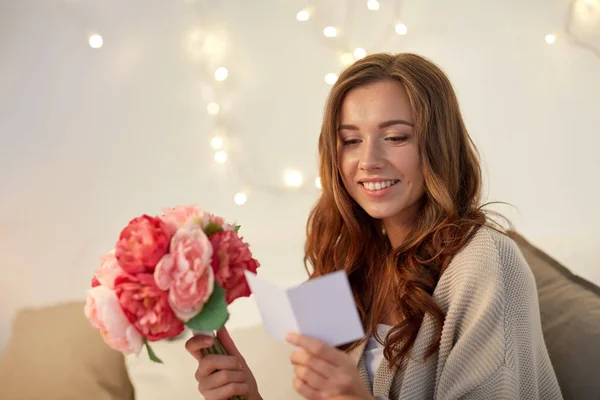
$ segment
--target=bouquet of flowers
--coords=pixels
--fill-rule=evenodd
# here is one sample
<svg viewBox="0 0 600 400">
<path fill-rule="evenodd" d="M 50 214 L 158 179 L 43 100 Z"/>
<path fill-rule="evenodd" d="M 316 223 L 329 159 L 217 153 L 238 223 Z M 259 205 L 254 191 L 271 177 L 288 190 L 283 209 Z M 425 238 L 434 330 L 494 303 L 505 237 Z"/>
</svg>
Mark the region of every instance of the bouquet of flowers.
<svg viewBox="0 0 600 400">
<path fill-rule="evenodd" d="M 224 326 L 229 317 L 227 306 L 240 297 L 248 297 L 251 292 L 245 277 L 245 270 L 255 273 L 260 264 L 253 257 L 248 245 L 238 234 L 239 226 L 227 223 L 220 217 L 204 212 L 196 206 L 179 206 L 164 210 L 161 216 L 143 215 L 135 218 L 121 231 L 115 248 L 101 257 L 101 265 L 94 273 L 84 309 L 85 316 L 93 327 L 99 330 L 105 342 L 112 348 L 126 354 L 139 354 L 145 345 L 151 361 L 162 362 L 151 348 L 150 342 L 175 337 L 182 333 L 186 326 L 195 333 L 213 334 Z M 215 337 L 214 345 L 208 349 L 204 353 L 225 354 L 225 350 Z"/>
</svg>

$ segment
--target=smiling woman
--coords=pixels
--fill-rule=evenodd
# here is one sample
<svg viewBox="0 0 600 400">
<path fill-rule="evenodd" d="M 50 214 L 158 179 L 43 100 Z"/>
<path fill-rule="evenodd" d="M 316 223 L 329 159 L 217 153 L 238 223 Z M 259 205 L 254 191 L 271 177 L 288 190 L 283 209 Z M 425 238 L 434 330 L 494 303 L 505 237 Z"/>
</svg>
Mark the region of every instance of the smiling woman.
<svg viewBox="0 0 600 400">
<path fill-rule="evenodd" d="M 326 106 L 319 141 L 320 164 L 323 192 L 308 220 L 305 262 L 313 267 L 312 278 L 342 269 L 347 272 L 367 335 L 363 340 L 339 348 L 337 354 L 324 344 L 318 352 L 301 345 L 311 361 L 297 362 L 306 358 L 296 354 L 297 389 L 308 398 L 331 398 L 337 395 L 385 398 L 487 399 L 500 397 L 510 399 L 561 399 L 561 393 L 543 341 L 535 284 L 529 268 L 513 241 L 484 212 L 481 202 L 481 172 L 477 151 L 466 129 L 452 84 L 442 70 L 425 58 L 412 54 L 376 54 L 363 58 L 343 72 L 332 89 Z M 367 390 L 367 395 L 350 383 L 359 380 Z M 347 365 L 354 365 L 358 372 L 348 372 Z"/>
<path fill-rule="evenodd" d="M 464 124 L 455 93 L 446 75 L 430 61 L 413 54 L 375 54 L 361 59 L 344 71 L 333 86 L 325 110 L 319 141 L 322 194 L 308 218 L 305 262 L 313 267 L 310 279 L 340 270 L 346 271 L 367 337 L 336 349 L 314 338 L 292 333 L 287 340 L 296 347 L 290 360 L 294 367 L 294 388 L 306 399 L 395 399 L 408 398 L 449 400 L 462 399 L 509 399 L 554 400 L 562 398 L 542 335 L 536 288 L 533 276 L 516 244 L 485 213 L 480 202 L 482 177 L 477 152 Z M 229 372 L 197 376 L 205 394 L 232 389 L 224 394 L 247 394 L 250 400 L 261 398 L 251 372 L 242 364 Z M 227 359 L 201 359 L 199 371 L 221 370 Z M 194 339 L 189 348 L 202 348 L 201 339 Z M 236 352 L 232 342 L 230 355 Z"/>
</svg>

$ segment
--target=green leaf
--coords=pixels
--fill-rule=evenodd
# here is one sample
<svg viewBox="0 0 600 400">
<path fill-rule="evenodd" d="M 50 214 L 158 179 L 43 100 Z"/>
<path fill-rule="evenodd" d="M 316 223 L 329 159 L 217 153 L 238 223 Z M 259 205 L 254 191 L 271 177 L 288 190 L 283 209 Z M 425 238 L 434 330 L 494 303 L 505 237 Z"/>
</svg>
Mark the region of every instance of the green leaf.
<svg viewBox="0 0 600 400">
<path fill-rule="evenodd" d="M 211 296 L 200 313 L 186 323 L 185 325 L 195 331 L 209 332 L 221 329 L 225 324 L 229 317 L 225 295 L 225 290 L 215 282 L 212 295 Z"/>
<path fill-rule="evenodd" d="M 204 231 L 207 236 L 211 236 L 213 234 L 224 231 L 223 230 L 223 228 L 218 224 L 211 222 L 204 228 Z"/>
<path fill-rule="evenodd" d="M 235 232 L 237 233 L 241 227 L 240 225 L 236 225 L 234 228 L 234 232 Z"/>
<path fill-rule="evenodd" d="M 149 342 L 146 337 L 145 339 L 144 337 L 144 343 L 147 349 L 150 360 L 154 362 L 161 363 L 162 365 L 163 361 L 158 358 L 155 353 L 151 347 Z"/>
</svg>

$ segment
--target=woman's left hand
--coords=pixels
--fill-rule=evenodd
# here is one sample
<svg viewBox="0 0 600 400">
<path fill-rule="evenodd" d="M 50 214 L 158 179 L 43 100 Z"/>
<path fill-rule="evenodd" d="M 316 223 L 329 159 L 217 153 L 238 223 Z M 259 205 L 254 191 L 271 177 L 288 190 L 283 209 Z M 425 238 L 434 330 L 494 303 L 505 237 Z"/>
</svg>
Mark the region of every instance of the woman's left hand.
<svg viewBox="0 0 600 400">
<path fill-rule="evenodd" d="M 354 360 L 345 353 L 316 339 L 295 333 L 287 335 L 287 341 L 298 348 L 291 353 L 291 361 L 295 369 L 294 384 L 295 390 L 303 397 L 310 400 L 322 400 L 340 396 L 359 399 L 374 399 L 361 383 Z"/>
</svg>

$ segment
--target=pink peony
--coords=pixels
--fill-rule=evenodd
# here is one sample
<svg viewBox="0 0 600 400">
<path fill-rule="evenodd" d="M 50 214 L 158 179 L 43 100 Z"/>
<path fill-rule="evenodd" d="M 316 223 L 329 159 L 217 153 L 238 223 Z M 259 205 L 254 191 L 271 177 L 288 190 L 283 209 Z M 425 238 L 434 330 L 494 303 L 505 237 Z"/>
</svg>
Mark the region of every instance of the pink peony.
<svg viewBox="0 0 600 400">
<path fill-rule="evenodd" d="M 89 290 L 84 309 L 84 314 L 92 326 L 99 330 L 105 342 L 112 348 L 125 354 L 139 354 L 143 346 L 143 338 L 129 321 L 122 310 L 115 292 L 107 287 L 100 285 Z"/>
<path fill-rule="evenodd" d="M 169 246 L 169 237 L 164 223 L 158 218 L 151 217 L 147 215 L 143 215 L 132 220 L 122 231 L 118 242 L 116 246 L 116 251 L 115 255 L 122 269 L 126 272 L 134 275 L 140 273 L 153 272 L 155 267 L 158 262 L 167 251 Z"/>
<path fill-rule="evenodd" d="M 155 341 L 176 336 L 180 334 L 184 329 L 182 322 L 178 320 L 169 305 L 168 300 L 168 294 L 157 287 L 154 278 L 153 274 L 146 273 L 133 276 L 121 276 L 116 279 L 115 284 L 116 292 L 120 305 L 128 319 L 142 335 L 150 341 Z"/>
<path fill-rule="evenodd" d="M 95 271 L 94 276 L 92 280 L 92 287 L 100 285 L 106 286 L 110 289 L 114 289 L 114 283 L 116 278 L 121 275 L 125 275 L 125 271 L 120 267 L 115 255 L 115 251 L 113 250 L 106 254 L 101 256 L 101 266 Z"/>
<path fill-rule="evenodd" d="M 222 227 L 222 229 L 226 231 L 230 231 L 234 230 L 235 226 L 234 224 L 230 224 L 225 222 L 224 218 L 208 213 L 204 213 L 201 219 L 201 221 L 202 225 L 205 229 L 208 224 L 213 223 L 218 225 Z"/>
<path fill-rule="evenodd" d="M 224 218 L 215 215 L 210 213 L 204 212 L 197 206 L 178 206 L 176 207 L 163 209 L 163 214 L 160 218 L 164 221 L 167 226 L 167 231 L 171 237 L 180 227 L 189 223 L 195 223 L 200 224 L 202 228 L 206 228 L 211 223 L 217 224 L 223 228 L 223 230 L 233 230 L 236 226 L 225 222 Z"/>
<path fill-rule="evenodd" d="M 248 245 L 240 238 L 236 232 L 230 231 L 226 231 L 212 234 L 209 239 L 213 247 L 212 264 L 216 282 L 225 289 L 227 305 L 240 297 L 246 297 L 250 296 L 251 292 L 244 274 L 246 270 L 256 273 L 257 269 L 260 265 L 258 261 L 254 259 Z"/>
<path fill-rule="evenodd" d="M 191 223 L 180 228 L 172 238 L 170 252 L 163 257 L 157 266 L 154 275 L 157 286 L 161 289 L 169 291 L 169 303 L 177 316 L 185 322 L 197 315 L 201 311 L 211 295 L 214 287 L 214 277 L 211 265 L 212 249 L 210 241 L 200 226 Z"/>
<path fill-rule="evenodd" d="M 197 217 L 201 217 L 204 213 L 199 207 L 195 206 L 177 206 L 172 208 L 166 208 L 162 210 L 163 214 L 160 218 L 166 225 L 169 236 L 173 236 L 177 230 L 182 226 L 189 222 L 193 218 Z"/>
</svg>

